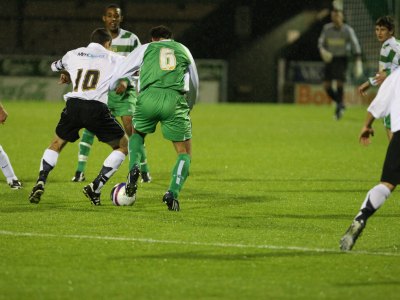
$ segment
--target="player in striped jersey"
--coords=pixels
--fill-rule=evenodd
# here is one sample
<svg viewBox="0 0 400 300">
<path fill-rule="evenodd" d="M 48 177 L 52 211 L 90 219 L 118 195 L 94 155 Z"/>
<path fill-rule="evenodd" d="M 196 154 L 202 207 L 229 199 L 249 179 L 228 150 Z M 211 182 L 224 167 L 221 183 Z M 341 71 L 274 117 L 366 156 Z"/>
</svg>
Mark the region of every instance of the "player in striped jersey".
<svg viewBox="0 0 400 300">
<path fill-rule="evenodd" d="M 143 146 L 146 134 L 153 133 L 156 129 L 157 123 L 161 122 L 161 128 L 164 138 L 172 142 L 178 156 L 172 172 L 172 178 L 168 189 L 163 197 L 163 201 L 167 206 L 169 210 L 180 211 L 178 199 L 179 194 L 188 175 L 191 161 L 191 143 L 192 133 L 189 112 L 197 98 L 199 81 L 196 66 L 190 51 L 183 45 L 172 40 L 172 33 L 166 26 L 158 26 L 151 30 L 152 42 L 141 46 L 128 55 L 124 64 L 119 65 L 111 81 L 111 88 L 120 82 L 119 78 L 130 77 L 140 69 L 138 85 L 139 94 L 133 121 L 134 132 L 129 141 L 130 170 L 127 181 L 127 195 L 132 196 L 136 193 L 139 174 L 140 150 Z"/>
<path fill-rule="evenodd" d="M 75 142 L 79 137 L 79 130 L 85 128 L 94 133 L 99 140 L 111 146 L 113 150 L 110 155 L 106 158 L 98 175 L 93 182 L 83 188 L 83 192 L 90 200 L 93 205 L 100 205 L 100 190 L 108 180 L 117 170 L 124 160 L 128 150 L 127 145 L 128 141 L 123 129 L 109 110 L 107 102 L 110 80 L 117 64 L 126 58 L 115 54 L 109 50 L 112 38 L 107 29 L 99 28 L 94 31 L 91 36 L 91 42 L 88 46 L 69 51 L 59 60 L 52 63 L 51 67 L 54 72 L 61 72 L 60 83 L 73 83 L 72 91 L 64 95 L 66 104 L 55 130 L 56 134 L 49 147 L 45 150 L 40 163 L 40 172 L 36 183 L 29 197 L 30 202 L 36 204 L 40 201 L 48 175 L 56 165 L 60 152 L 68 142 Z M 124 87 L 120 86 L 116 89 L 123 93 Z"/>
<path fill-rule="evenodd" d="M 361 95 L 365 95 L 367 90 L 372 86 L 376 86 L 380 85 L 391 72 L 398 68 L 400 61 L 400 41 L 394 37 L 395 25 L 394 19 L 390 16 L 384 16 L 379 18 L 378 18 L 375 24 L 375 33 L 378 41 L 382 43 L 382 46 L 380 51 L 379 66 L 378 72 L 375 76 L 371 77 L 367 81 L 360 85 L 358 89 Z M 392 135 L 390 123 L 390 116 L 386 116 L 384 119 L 384 125 L 386 129 L 389 140 L 391 139 Z"/>
<path fill-rule="evenodd" d="M 131 32 L 120 28 L 120 24 L 123 20 L 121 8 L 116 4 L 111 4 L 106 7 L 102 18 L 105 28 L 109 30 L 113 39 L 112 41 L 111 50 L 120 55 L 126 56 L 141 44 L 138 37 Z M 110 91 L 108 97 L 108 105 L 113 115 L 121 118 L 124 129 L 129 137 L 132 133 L 132 118 L 137 97 L 135 89 L 135 83 L 133 79 L 123 95 L 116 94 L 115 91 Z M 88 157 L 94 141 L 94 134 L 85 129 L 82 134 L 82 138 L 79 144 L 78 165 L 72 181 L 77 182 L 85 180 L 84 172 L 86 167 Z M 144 147 L 141 154 L 141 163 L 140 165 L 142 182 L 150 182 L 151 178 L 147 162 L 147 155 Z"/>
</svg>

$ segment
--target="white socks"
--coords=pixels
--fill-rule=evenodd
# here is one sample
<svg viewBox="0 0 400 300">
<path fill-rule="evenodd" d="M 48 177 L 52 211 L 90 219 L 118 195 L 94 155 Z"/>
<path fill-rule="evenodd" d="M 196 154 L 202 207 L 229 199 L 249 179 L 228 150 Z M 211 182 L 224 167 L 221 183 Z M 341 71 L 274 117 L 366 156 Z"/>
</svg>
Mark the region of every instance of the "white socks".
<svg viewBox="0 0 400 300">
<path fill-rule="evenodd" d="M 380 183 L 374 187 L 368 192 L 364 201 L 360 209 L 360 211 L 355 218 L 356 219 L 359 217 L 366 219 L 373 214 L 376 210 L 382 206 L 391 193 L 390 189 L 386 186 L 384 184 Z"/>
<path fill-rule="evenodd" d="M 44 152 L 40 165 L 40 171 L 49 171 L 53 168 L 54 168 L 57 163 L 59 153 L 55 151 L 50 149 L 46 149 Z M 51 167 L 50 169 L 48 168 Z M 47 166 L 46 164 L 47 162 Z"/>
<path fill-rule="evenodd" d="M 118 169 L 123 162 L 126 156 L 120 151 L 116 150 L 114 150 L 105 160 L 103 164 L 104 167 L 108 167 L 112 169 L 104 175 L 108 178 L 110 178 Z"/>
<path fill-rule="evenodd" d="M 0 144 L 0 166 L 3 173 L 7 180 L 7 184 L 8 183 L 12 182 L 12 180 L 18 180 L 18 179 L 15 174 L 11 164 L 9 158 L 7 154 L 4 150 Z"/>
</svg>

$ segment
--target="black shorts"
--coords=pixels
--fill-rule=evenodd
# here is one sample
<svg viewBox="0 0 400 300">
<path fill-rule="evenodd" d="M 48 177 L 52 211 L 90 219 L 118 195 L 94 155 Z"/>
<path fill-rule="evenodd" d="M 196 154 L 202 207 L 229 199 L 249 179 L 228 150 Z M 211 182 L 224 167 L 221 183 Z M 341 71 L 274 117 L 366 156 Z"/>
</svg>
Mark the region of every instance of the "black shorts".
<svg viewBox="0 0 400 300">
<path fill-rule="evenodd" d="M 62 112 L 60 119 L 55 131 L 60 138 L 69 142 L 75 142 L 79 137 L 79 130 L 85 128 L 96 135 L 99 140 L 106 143 L 111 141 L 118 140 L 125 134 L 122 127 L 111 113 L 106 104 L 93 100 L 84 100 L 73 98 L 69 98 L 66 103 L 66 106 Z"/>
<path fill-rule="evenodd" d="M 346 78 L 347 64 L 347 57 L 334 57 L 331 62 L 325 65 L 324 80 L 328 81 L 335 80 L 339 80 L 345 82 Z"/>
<path fill-rule="evenodd" d="M 400 182 L 400 130 L 394 133 L 392 138 L 387 149 L 386 157 L 385 159 L 381 177 L 381 182 L 387 182 L 391 184 L 397 186 Z"/>
</svg>

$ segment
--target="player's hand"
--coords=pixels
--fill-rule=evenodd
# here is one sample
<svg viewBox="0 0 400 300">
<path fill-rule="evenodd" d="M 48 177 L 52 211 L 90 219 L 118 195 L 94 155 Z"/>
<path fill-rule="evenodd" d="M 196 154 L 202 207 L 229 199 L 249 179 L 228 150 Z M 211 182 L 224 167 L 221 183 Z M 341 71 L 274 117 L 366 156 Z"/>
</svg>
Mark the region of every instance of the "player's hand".
<svg viewBox="0 0 400 300">
<path fill-rule="evenodd" d="M 320 54 L 322 59 L 325 63 L 329 63 L 331 62 L 333 58 L 333 54 L 330 52 L 323 48 L 320 49 Z"/>
<path fill-rule="evenodd" d="M 0 107 L 0 124 L 4 124 L 8 116 L 8 113 L 3 109 L 5 108 Z"/>
<path fill-rule="evenodd" d="M 376 82 L 378 85 L 382 84 L 385 79 L 386 79 L 387 75 L 388 74 L 384 71 L 379 71 L 381 72 L 378 72 L 374 78 Z"/>
<path fill-rule="evenodd" d="M 69 74 L 67 73 L 61 73 L 58 83 L 59 84 L 67 84 L 71 83 L 71 79 Z"/>
<path fill-rule="evenodd" d="M 357 59 L 355 62 L 354 67 L 354 74 L 355 78 L 360 78 L 363 74 L 363 65 L 361 59 Z"/>
<path fill-rule="evenodd" d="M 370 87 L 370 83 L 368 81 L 364 83 L 358 87 L 358 91 L 360 95 L 365 96 L 367 95 L 367 92 L 366 92 L 369 88 Z"/>
<path fill-rule="evenodd" d="M 126 90 L 128 86 L 128 83 L 124 80 L 120 80 L 115 90 L 116 93 L 120 95 L 121 94 L 123 94 Z"/>
<path fill-rule="evenodd" d="M 364 126 L 361 131 L 359 139 L 359 142 L 364 145 L 367 146 L 371 143 L 370 137 L 373 136 L 374 136 L 374 130 L 370 127 L 368 127 Z"/>
</svg>

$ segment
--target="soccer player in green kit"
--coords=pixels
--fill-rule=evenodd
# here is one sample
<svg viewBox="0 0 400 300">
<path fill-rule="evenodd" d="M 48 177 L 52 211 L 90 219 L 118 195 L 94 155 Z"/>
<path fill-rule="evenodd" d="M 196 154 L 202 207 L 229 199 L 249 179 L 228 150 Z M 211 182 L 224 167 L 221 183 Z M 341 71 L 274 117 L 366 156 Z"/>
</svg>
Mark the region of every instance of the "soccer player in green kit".
<svg viewBox="0 0 400 300">
<path fill-rule="evenodd" d="M 110 51 L 111 50 L 121 55 L 126 56 L 136 48 L 141 45 L 137 36 L 130 32 L 120 28 L 120 24 L 123 20 L 121 9 L 117 4 L 111 4 L 106 7 L 102 18 L 106 29 L 110 32 L 113 39 Z M 124 94 L 120 95 L 116 94 L 115 91 L 110 91 L 108 97 L 108 105 L 110 110 L 115 117 L 120 117 L 125 131 L 129 137 L 132 133 L 132 118 L 136 101 L 135 80 L 133 79 Z M 94 134 L 86 129 L 83 129 L 82 138 L 79 144 L 78 166 L 72 181 L 77 182 L 84 181 L 85 177 L 84 173 L 90 151 L 94 141 Z M 141 155 L 140 169 L 143 182 L 151 182 L 151 177 L 149 171 L 145 149 L 143 147 Z"/>
<path fill-rule="evenodd" d="M 139 94 L 133 119 L 133 133 L 129 141 L 129 150 L 130 160 L 126 191 L 128 196 L 135 196 L 137 188 L 137 183 L 140 173 L 140 155 L 146 134 L 154 132 L 159 121 L 164 138 L 172 142 L 177 154 L 177 159 L 172 172 L 172 176 L 168 190 L 163 197 L 163 201 L 167 206 L 169 210 L 180 211 L 178 196 L 188 175 L 191 161 L 191 148 L 192 128 L 189 113 L 197 98 L 199 81 L 196 66 L 190 51 L 183 45 L 171 39 L 173 34 L 166 26 L 159 26 L 151 29 L 151 42 L 140 46 L 127 56 L 124 64 L 119 64 L 111 80 L 110 88 L 114 89 L 116 85 L 121 83 L 120 78 L 126 78 L 132 76 L 139 70 L 138 90 Z"/>
</svg>

